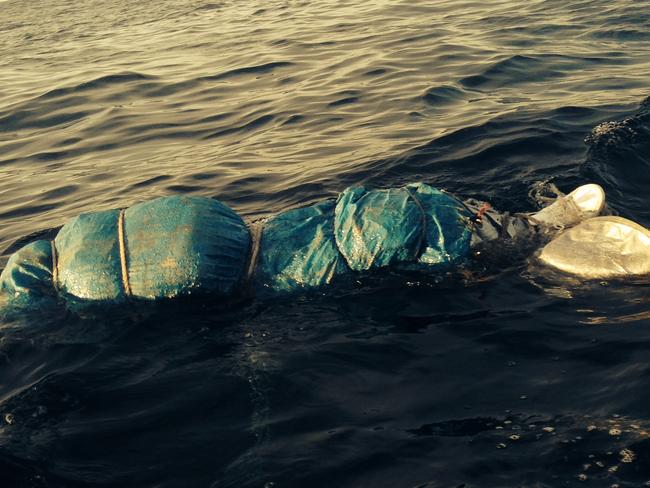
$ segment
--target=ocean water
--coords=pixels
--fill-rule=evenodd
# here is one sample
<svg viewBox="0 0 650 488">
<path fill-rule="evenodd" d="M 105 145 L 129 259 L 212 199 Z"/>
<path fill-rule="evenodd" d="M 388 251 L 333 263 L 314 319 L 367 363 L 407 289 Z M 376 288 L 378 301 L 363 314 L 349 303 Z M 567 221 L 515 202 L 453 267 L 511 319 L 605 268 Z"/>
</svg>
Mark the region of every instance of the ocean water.
<svg viewBox="0 0 650 488">
<path fill-rule="evenodd" d="M 589 180 L 604 185 L 612 211 L 650 227 L 650 2 L 629 0 L 459 1 L 260 1 L 5 0 L 0 7 L 0 269 L 12 252 L 36 235 L 48 235 L 77 213 L 125 206 L 161 195 L 185 193 L 219 198 L 250 220 L 333 196 L 350 184 L 389 186 L 423 180 L 456 193 L 490 200 L 498 209 L 533 211 L 537 189 L 551 182 L 566 191 Z M 581 283 L 535 271 L 524 258 L 494 263 L 490 274 L 480 281 L 413 282 L 399 276 L 365 280 L 352 287 L 264 301 L 254 299 L 230 309 L 172 303 L 141 317 L 81 317 L 69 312 L 0 323 L 0 485 L 10 487 L 566 487 L 641 487 L 650 484 L 650 294 L 646 282 Z"/>
</svg>

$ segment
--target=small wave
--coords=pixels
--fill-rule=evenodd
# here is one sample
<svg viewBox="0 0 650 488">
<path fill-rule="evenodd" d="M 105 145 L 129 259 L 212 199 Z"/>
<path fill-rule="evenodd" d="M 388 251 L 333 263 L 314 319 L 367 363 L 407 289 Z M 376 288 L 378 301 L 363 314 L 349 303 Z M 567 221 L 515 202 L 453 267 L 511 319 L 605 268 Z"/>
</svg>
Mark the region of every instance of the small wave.
<svg viewBox="0 0 650 488">
<path fill-rule="evenodd" d="M 220 130 L 207 135 L 208 136 L 202 137 L 205 139 L 210 139 L 224 136 L 235 133 L 243 132 L 247 132 L 256 129 L 269 123 L 276 118 L 272 115 L 268 114 L 259 117 L 245 124 Z"/>
<path fill-rule="evenodd" d="M 146 179 L 147 180 L 140 181 L 131 185 L 131 188 L 136 188 L 147 187 L 155 185 L 158 183 L 171 179 L 171 176 L 167 175 L 159 175 L 154 177 Z"/>
<path fill-rule="evenodd" d="M 373 69 L 366 72 L 362 74 L 365 76 L 379 76 L 387 73 L 388 71 L 387 69 L 383 68 L 376 68 L 378 69 Z"/>
<path fill-rule="evenodd" d="M 183 92 L 186 92 L 200 85 L 200 80 L 196 79 L 192 79 L 179 82 L 169 83 L 170 82 L 162 83 L 156 83 L 146 87 L 143 94 L 151 98 L 164 97 L 172 95 L 177 95 Z"/>
<path fill-rule="evenodd" d="M 328 106 L 331 107 L 335 107 L 355 103 L 359 101 L 359 97 L 346 97 L 329 103 Z"/>
<path fill-rule="evenodd" d="M 603 122 L 595 126 L 584 140 L 590 146 L 586 159 L 581 169 L 584 176 L 603 185 L 614 208 L 622 214 L 647 226 L 650 222 L 650 212 L 647 208 L 647 192 L 650 187 L 650 98 L 643 102 L 635 113 L 617 120 Z"/>
<path fill-rule="evenodd" d="M 596 39 L 601 39 L 623 41 L 646 41 L 650 39 L 650 34 L 647 30 L 635 29 L 613 29 L 609 30 L 601 31 L 592 34 L 592 37 Z"/>
<path fill-rule="evenodd" d="M 39 200 L 43 201 L 54 200 L 59 200 L 74 193 L 80 189 L 80 185 L 74 184 L 66 185 L 47 191 L 39 196 Z"/>
<path fill-rule="evenodd" d="M 88 116 L 89 112 L 85 111 L 65 112 L 58 113 L 41 110 L 40 111 L 18 110 L 0 118 L 0 132 L 9 132 L 22 129 L 32 129 L 47 128 L 72 123 Z"/>
<path fill-rule="evenodd" d="M 49 91 L 38 98 L 48 99 L 60 97 L 73 93 L 102 88 L 110 86 L 140 81 L 146 81 L 156 79 L 151 76 L 135 72 L 119 73 L 102 76 L 92 80 L 81 83 L 71 87 L 59 88 Z"/>
<path fill-rule="evenodd" d="M 465 77 L 458 81 L 466 87 L 478 89 L 510 86 L 530 82 L 540 82 L 567 76 L 569 71 L 580 70 L 601 65 L 619 65 L 623 62 L 617 54 L 608 53 L 602 56 L 578 56 L 551 54 L 539 54 L 534 56 L 518 55 L 511 56 L 492 65 L 479 74 Z"/>
<path fill-rule="evenodd" d="M 305 120 L 305 117 L 302 115 L 293 115 L 287 119 L 283 124 L 284 125 L 288 125 L 295 124 L 301 122 Z"/>
<path fill-rule="evenodd" d="M 464 77 L 458 81 L 466 87 L 473 88 L 493 88 L 512 85 L 530 81 L 540 81 L 555 77 L 562 76 L 562 73 L 551 68 L 551 64 L 541 58 L 519 55 L 514 55 L 498 62 L 485 70 L 481 74 Z"/>
<path fill-rule="evenodd" d="M 28 205 L 30 206 L 21 205 L 2 212 L 0 212 L 0 219 L 7 219 L 11 218 L 24 217 L 32 215 L 44 213 L 48 211 L 52 210 L 57 207 L 57 205 L 51 204 L 43 204 L 41 205 Z"/>
<path fill-rule="evenodd" d="M 273 72 L 277 68 L 289 67 L 294 65 L 294 63 L 281 61 L 283 62 L 274 62 L 253 66 L 238 68 L 227 71 L 219 74 L 203 77 L 202 80 L 217 81 L 240 76 L 253 74 L 254 75 L 264 74 Z"/>
<path fill-rule="evenodd" d="M 357 90 L 343 90 L 333 95 L 336 97 L 341 97 L 327 104 L 328 107 L 335 107 L 339 106 L 346 105 L 358 102 L 361 98 L 362 93 Z"/>
<path fill-rule="evenodd" d="M 201 5 L 194 10 L 198 11 L 209 10 L 214 10 L 221 9 L 224 7 L 224 3 L 209 3 L 207 4 Z"/>
<path fill-rule="evenodd" d="M 421 98 L 428 104 L 434 106 L 445 105 L 459 100 L 464 97 L 464 92 L 456 87 L 446 85 L 430 88 Z"/>
</svg>

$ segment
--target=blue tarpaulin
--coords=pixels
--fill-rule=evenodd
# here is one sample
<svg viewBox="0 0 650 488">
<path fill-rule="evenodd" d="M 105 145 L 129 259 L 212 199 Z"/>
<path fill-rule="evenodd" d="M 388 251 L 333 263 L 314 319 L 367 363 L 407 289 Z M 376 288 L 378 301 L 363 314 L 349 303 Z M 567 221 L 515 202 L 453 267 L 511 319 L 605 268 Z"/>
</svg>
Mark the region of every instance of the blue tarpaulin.
<svg viewBox="0 0 650 488">
<path fill-rule="evenodd" d="M 8 261 L 5 268 L 0 276 L 0 307 L 4 310 L 37 309 L 49 306 L 55 301 L 56 292 L 53 285 L 52 266 L 53 262 L 52 255 L 52 245 L 50 241 L 44 240 L 38 240 L 28 244 L 13 254 Z"/>
<path fill-rule="evenodd" d="M 129 278 L 132 296 L 144 299 L 154 299 L 201 293 L 218 297 L 229 296 L 242 281 L 250 250 L 250 234 L 244 221 L 230 208 L 217 200 L 200 197 L 172 196 L 138 204 L 126 210 L 124 217 Z"/>
<path fill-rule="evenodd" d="M 471 236 L 470 214 L 457 199 L 426 184 L 418 183 L 401 188 L 368 190 L 362 187 L 347 188 L 338 199 L 282 213 L 264 223 L 255 278 L 259 283 L 275 291 L 291 291 L 298 288 L 315 287 L 329 284 L 335 277 L 351 270 L 365 272 L 379 268 L 388 267 L 426 271 L 439 271 L 461 263 L 468 254 Z"/>
<path fill-rule="evenodd" d="M 257 283 L 275 291 L 291 291 L 299 288 L 316 287 L 328 284 L 338 275 L 349 272 L 345 259 L 338 251 L 334 235 L 334 201 L 325 201 L 312 206 L 284 212 L 264 222 L 260 243 L 260 247 L 255 277 Z"/>
<path fill-rule="evenodd" d="M 325 286 L 341 275 L 387 267 L 436 271 L 460 264 L 469 253 L 471 231 L 470 214 L 456 198 L 425 184 L 419 183 L 400 188 L 369 190 L 360 186 L 347 189 L 335 200 L 327 200 L 311 206 L 288 211 L 255 225 L 262 229 L 253 243 L 248 227 L 236 213 L 221 202 L 203 197 L 172 196 L 141 203 L 127 209 L 83 214 L 69 221 L 59 232 L 53 241 L 36 241 L 26 246 L 11 257 L 0 278 L 0 293 L 7 304 L 28 309 L 40 297 L 51 299 L 57 292 L 65 299 L 104 303 L 122 303 L 129 300 L 152 300 L 199 294 L 225 300 L 247 285 L 278 292 Z"/>
</svg>

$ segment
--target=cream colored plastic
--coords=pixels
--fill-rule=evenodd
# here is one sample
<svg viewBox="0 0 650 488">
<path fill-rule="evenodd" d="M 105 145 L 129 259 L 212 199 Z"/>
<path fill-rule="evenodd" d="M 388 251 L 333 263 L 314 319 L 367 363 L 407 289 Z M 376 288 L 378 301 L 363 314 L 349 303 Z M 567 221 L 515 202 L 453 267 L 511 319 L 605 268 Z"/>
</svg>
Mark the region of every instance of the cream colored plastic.
<svg viewBox="0 0 650 488">
<path fill-rule="evenodd" d="M 599 185 L 591 183 L 579 187 L 567 195 L 560 198 L 547 207 L 531 215 L 533 222 L 559 228 L 565 228 L 576 224 L 586 219 L 598 216 L 604 208 L 605 204 L 605 192 Z"/>
<path fill-rule="evenodd" d="M 568 195 L 576 204 L 579 209 L 582 213 L 584 217 L 589 218 L 598 216 L 603 210 L 605 202 L 605 193 L 602 187 L 596 184 L 592 183 L 578 187 Z"/>
<path fill-rule="evenodd" d="M 590 218 L 560 234 L 542 249 L 539 259 L 545 264 L 567 273 L 585 278 L 594 279 L 650 275 L 650 231 L 635 222 L 620 217 L 610 216 Z"/>
</svg>

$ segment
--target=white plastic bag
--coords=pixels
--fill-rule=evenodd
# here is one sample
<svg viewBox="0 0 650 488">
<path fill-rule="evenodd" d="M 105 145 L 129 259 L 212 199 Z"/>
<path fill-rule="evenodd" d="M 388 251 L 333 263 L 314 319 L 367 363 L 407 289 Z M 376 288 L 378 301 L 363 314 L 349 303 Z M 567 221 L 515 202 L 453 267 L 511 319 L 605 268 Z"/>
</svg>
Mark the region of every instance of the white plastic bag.
<svg viewBox="0 0 650 488">
<path fill-rule="evenodd" d="M 604 216 L 589 219 L 561 233 L 543 248 L 539 258 L 544 264 L 570 274 L 590 279 L 599 279 L 619 277 L 650 275 L 650 230 L 632 221 L 617 216 Z"/>
</svg>

